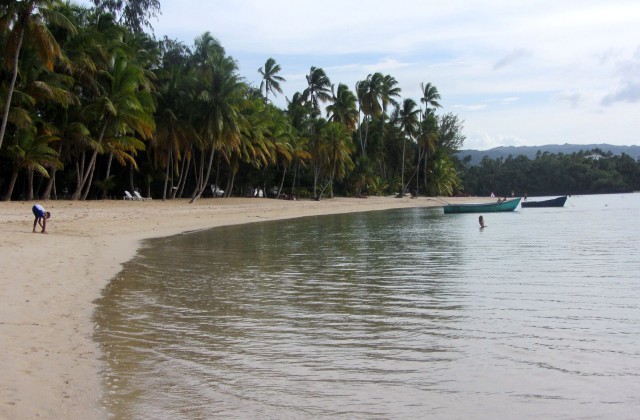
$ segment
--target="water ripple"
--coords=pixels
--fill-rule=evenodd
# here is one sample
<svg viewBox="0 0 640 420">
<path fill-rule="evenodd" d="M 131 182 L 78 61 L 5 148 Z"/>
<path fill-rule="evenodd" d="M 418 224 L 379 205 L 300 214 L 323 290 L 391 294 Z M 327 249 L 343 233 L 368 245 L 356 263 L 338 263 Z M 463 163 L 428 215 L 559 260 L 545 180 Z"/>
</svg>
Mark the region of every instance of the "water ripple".
<svg viewBox="0 0 640 420">
<path fill-rule="evenodd" d="M 151 241 L 112 283 L 99 303 L 96 337 L 105 354 L 106 405 L 116 418 L 452 418 L 633 418 L 640 408 L 640 291 L 640 231 L 638 195 L 626 195 L 621 206 L 610 196 L 604 209 L 597 197 L 573 197 L 566 208 L 484 215 L 489 227 L 479 231 L 476 215 L 443 215 L 440 209 L 420 209 L 325 217 L 225 228 Z"/>
</svg>

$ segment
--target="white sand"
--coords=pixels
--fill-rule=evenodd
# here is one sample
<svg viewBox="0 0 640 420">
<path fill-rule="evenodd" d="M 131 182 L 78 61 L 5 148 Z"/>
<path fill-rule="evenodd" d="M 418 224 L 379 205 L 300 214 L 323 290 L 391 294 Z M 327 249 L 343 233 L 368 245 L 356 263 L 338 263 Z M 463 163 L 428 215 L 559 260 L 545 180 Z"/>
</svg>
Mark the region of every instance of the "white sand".
<svg viewBox="0 0 640 420">
<path fill-rule="evenodd" d="M 309 216 L 411 207 L 441 206 L 443 201 L 435 198 L 399 199 L 388 197 L 372 197 L 365 199 L 341 198 L 319 201 L 289 201 L 266 199 L 202 199 L 191 205 L 186 200 L 134 202 L 128 201 L 97 201 L 85 202 L 53 201 L 41 203 L 53 215 L 47 224 L 48 234 L 32 234 L 33 216 L 31 212 L 32 202 L 0 202 L 0 419 L 85 419 L 106 417 L 100 405 L 101 392 L 99 350 L 92 337 L 95 326 L 92 320 L 94 301 L 112 278 L 120 271 L 122 264 L 134 256 L 141 240 L 219 226 Z M 454 198 L 447 202 L 478 201 L 470 198 Z"/>
</svg>

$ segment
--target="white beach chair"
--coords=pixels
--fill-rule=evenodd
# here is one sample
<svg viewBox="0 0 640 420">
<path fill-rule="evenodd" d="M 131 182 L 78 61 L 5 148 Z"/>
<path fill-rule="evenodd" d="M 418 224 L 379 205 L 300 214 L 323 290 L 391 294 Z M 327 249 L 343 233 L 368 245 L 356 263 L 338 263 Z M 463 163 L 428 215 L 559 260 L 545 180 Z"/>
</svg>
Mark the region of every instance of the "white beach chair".
<svg viewBox="0 0 640 420">
<path fill-rule="evenodd" d="M 134 191 L 134 195 L 135 199 L 142 201 L 144 201 L 151 200 L 150 196 L 149 198 L 142 197 L 138 191 Z"/>
<path fill-rule="evenodd" d="M 129 193 L 129 192 L 125 190 L 124 192 L 125 194 L 123 198 L 125 200 L 133 200 L 131 201 L 138 200 L 133 196 Z"/>
<path fill-rule="evenodd" d="M 214 184 L 210 185 L 210 186 L 213 198 L 214 197 L 222 197 L 224 194 L 224 190 L 221 189 Z"/>
</svg>

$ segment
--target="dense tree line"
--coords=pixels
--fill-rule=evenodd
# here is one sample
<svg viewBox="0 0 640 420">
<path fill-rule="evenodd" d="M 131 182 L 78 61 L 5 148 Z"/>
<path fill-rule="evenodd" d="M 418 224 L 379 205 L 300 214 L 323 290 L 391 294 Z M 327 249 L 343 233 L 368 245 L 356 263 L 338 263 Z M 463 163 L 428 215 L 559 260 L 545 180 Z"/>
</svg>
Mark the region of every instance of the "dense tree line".
<svg viewBox="0 0 640 420">
<path fill-rule="evenodd" d="M 4 1 L 0 6 L 0 45 L 5 53 L 0 71 L 0 193 L 5 200 L 66 198 L 79 200 L 122 196 L 124 191 L 139 189 L 143 195 L 166 199 L 185 197 L 194 200 L 209 192 L 213 183 L 230 195 L 242 196 L 256 186 L 275 195 L 319 197 L 350 195 L 415 193 L 448 196 L 463 189 L 453 157 L 464 141 L 462 121 L 453 113 L 438 114 L 440 93 L 430 82 L 421 84 L 422 98 L 402 98 L 396 78 L 381 73 L 369 74 L 353 87 L 333 83 L 322 68 L 310 67 L 306 88 L 287 99 L 286 109 L 277 108 L 272 101 L 286 82 L 275 59 L 269 57 L 257 72 L 263 80 L 259 87 L 249 85 L 238 73 L 238 64 L 209 32 L 199 35 L 191 47 L 167 38 L 158 39 L 142 30 L 160 7 L 158 0 L 95 1 L 95 9 L 56 0 Z"/>
<path fill-rule="evenodd" d="M 509 196 L 512 192 L 518 196 L 543 196 L 573 194 L 590 194 L 640 191 L 640 163 L 627 154 L 616 156 L 609 152 L 596 149 L 570 154 L 538 153 L 534 159 L 522 156 L 494 159 L 486 157 L 477 165 L 470 165 L 470 160 L 458 161 L 457 166 L 466 194 L 487 196 L 492 192 L 501 196 Z"/>
</svg>

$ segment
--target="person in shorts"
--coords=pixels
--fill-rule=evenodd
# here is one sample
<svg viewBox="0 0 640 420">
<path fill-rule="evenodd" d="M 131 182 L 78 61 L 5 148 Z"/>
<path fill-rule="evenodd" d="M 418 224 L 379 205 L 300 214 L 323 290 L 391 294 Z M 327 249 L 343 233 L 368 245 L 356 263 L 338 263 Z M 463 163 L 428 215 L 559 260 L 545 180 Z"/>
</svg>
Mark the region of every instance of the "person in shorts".
<svg viewBox="0 0 640 420">
<path fill-rule="evenodd" d="M 36 226 L 39 224 L 42 228 L 41 233 L 46 233 L 46 221 L 51 217 L 51 213 L 45 210 L 41 205 L 36 203 L 32 208 L 32 211 L 35 217 L 33 227 L 33 233 L 37 232 L 36 231 Z"/>
</svg>

